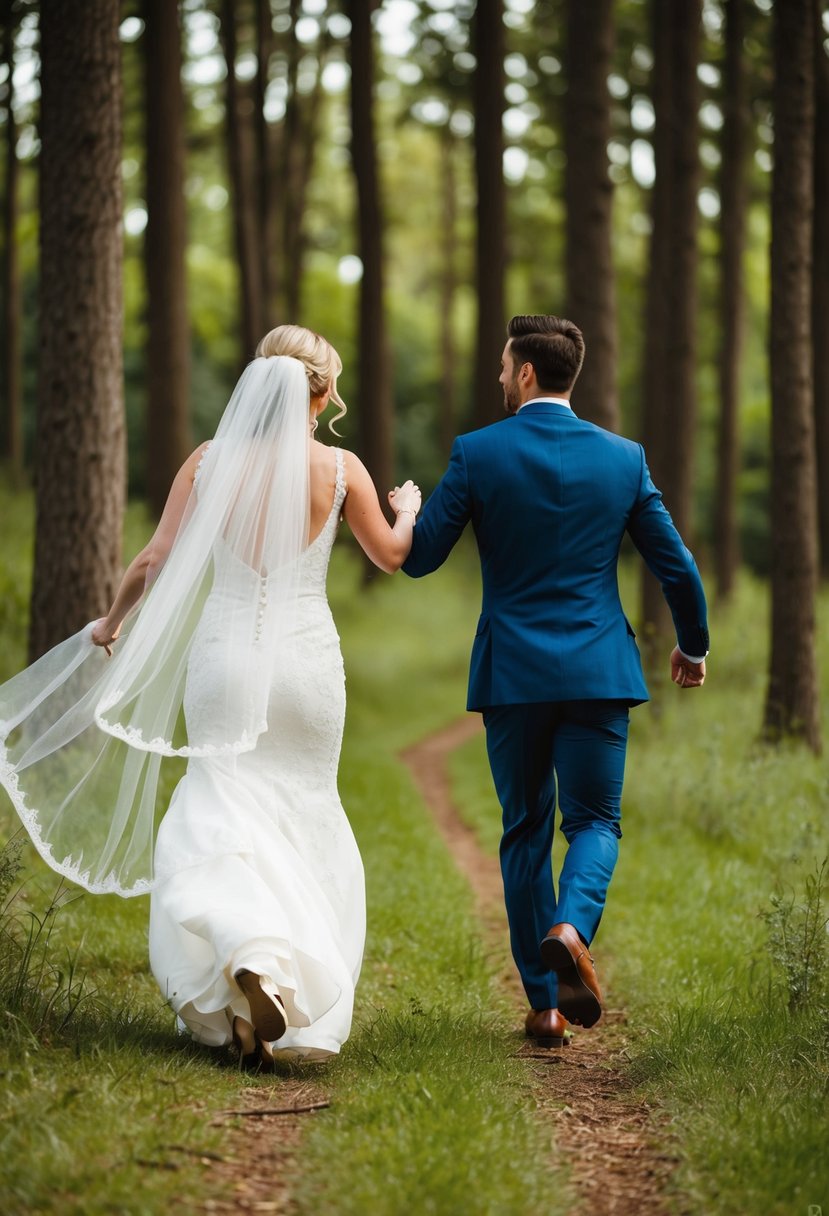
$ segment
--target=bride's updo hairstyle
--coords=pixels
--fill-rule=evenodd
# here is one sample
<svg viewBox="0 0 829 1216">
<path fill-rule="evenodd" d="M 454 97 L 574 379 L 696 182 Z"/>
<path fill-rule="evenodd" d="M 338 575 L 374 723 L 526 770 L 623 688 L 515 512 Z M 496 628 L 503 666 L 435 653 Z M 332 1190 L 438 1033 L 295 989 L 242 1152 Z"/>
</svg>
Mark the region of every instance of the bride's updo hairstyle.
<svg viewBox="0 0 829 1216">
<path fill-rule="evenodd" d="M 261 339 L 255 351 L 257 357 L 288 356 L 301 361 L 305 367 L 311 396 L 321 396 L 329 389 L 331 398 L 339 408 L 339 413 L 329 421 L 329 430 L 338 435 L 333 424 L 345 415 L 347 408 L 337 391 L 337 379 L 342 369 L 342 362 L 337 352 L 326 339 L 310 330 L 296 325 L 286 324 L 274 328 Z"/>
</svg>

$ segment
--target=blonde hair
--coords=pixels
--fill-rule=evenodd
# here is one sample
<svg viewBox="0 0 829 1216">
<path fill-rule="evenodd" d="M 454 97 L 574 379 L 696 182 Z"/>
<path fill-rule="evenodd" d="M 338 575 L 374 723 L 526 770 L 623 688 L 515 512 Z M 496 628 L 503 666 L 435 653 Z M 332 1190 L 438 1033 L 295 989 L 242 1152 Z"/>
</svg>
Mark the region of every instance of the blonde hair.
<svg viewBox="0 0 829 1216">
<path fill-rule="evenodd" d="M 283 324 L 269 331 L 260 341 L 255 352 L 257 357 L 284 356 L 294 357 L 303 363 L 305 367 L 311 396 L 322 396 L 326 391 L 330 391 L 330 397 L 339 408 L 339 413 L 329 421 L 329 428 L 335 435 L 339 435 L 333 424 L 346 414 L 347 408 L 337 391 L 337 379 L 342 369 L 342 361 L 334 347 L 323 337 L 306 328 L 291 324 Z"/>
</svg>

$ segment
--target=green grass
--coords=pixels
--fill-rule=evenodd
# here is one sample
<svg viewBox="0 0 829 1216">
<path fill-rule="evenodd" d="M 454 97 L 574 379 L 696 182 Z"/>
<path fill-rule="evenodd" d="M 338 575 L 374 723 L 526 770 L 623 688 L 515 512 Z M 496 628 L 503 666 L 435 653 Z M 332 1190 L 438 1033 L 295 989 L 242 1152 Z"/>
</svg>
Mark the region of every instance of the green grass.
<svg viewBox="0 0 829 1216">
<path fill-rule="evenodd" d="M 766 678 L 767 608 L 763 585 L 745 579 L 733 607 L 713 613 L 709 678 L 701 692 L 665 688 L 659 717 L 644 707 L 633 712 L 624 801 L 622 850 L 595 952 L 599 967 L 632 1015 L 631 1074 L 672 1114 L 672 1147 L 682 1159 L 673 1183 L 682 1212 L 768 1216 L 805 1212 L 812 1203 L 829 1210 L 827 1091 L 829 1087 L 829 997 L 825 921 L 829 913 L 825 875 L 822 908 L 818 907 L 816 869 L 829 852 L 829 769 L 826 762 L 791 744 L 772 751 L 757 744 Z M 455 793 L 488 850 L 497 849 L 499 823 L 482 741 L 475 739 L 453 758 Z M 811 985 L 804 998 L 796 994 L 805 944 L 813 950 Z M 822 676 L 824 732 L 829 747 L 829 673 L 824 652 Z M 820 637 L 829 631 L 829 597 L 820 604 Z"/>
<path fill-rule="evenodd" d="M 345 544 L 333 556 L 330 593 L 345 652 L 349 706 L 340 787 L 366 863 L 370 929 L 352 1036 L 340 1057 L 320 1071 L 305 1069 L 331 1090 L 332 1108 L 309 1119 L 295 1198 L 301 1213 L 510 1213 L 542 1206 L 545 1212 L 567 1211 L 565 1182 L 547 1169 L 549 1137 L 535 1117 L 524 1065 L 513 1057 L 519 1034 L 482 956 L 468 889 L 454 868 L 396 753 L 425 733 L 456 717 L 463 707 L 468 647 L 478 608 L 469 595 L 468 556 L 426 584 L 377 576 L 377 586 L 361 591 L 359 565 Z M 228 1052 L 211 1053 L 181 1039 L 146 967 L 147 901 L 82 895 L 50 912 L 59 883 L 26 846 L 22 877 L 8 876 L 17 895 L 0 920 L 0 1066 L 5 1082 L 0 1100 L 0 1210 L 5 1212 L 157 1214 L 174 1203 L 184 1212 L 199 1210 L 218 1187 L 202 1155 L 223 1151 L 222 1132 L 210 1126 L 212 1111 L 238 1105 L 239 1089 L 285 1083 L 239 1076 Z M 24 662 L 26 598 L 30 569 L 31 503 L 0 494 L 7 526 L 0 540 L 0 588 L 14 592 L 0 632 L 3 677 Z M 137 549 L 147 528 L 142 512 L 129 512 L 127 552 Z M 14 831 L 13 811 L 0 805 L 0 825 Z"/>
</svg>

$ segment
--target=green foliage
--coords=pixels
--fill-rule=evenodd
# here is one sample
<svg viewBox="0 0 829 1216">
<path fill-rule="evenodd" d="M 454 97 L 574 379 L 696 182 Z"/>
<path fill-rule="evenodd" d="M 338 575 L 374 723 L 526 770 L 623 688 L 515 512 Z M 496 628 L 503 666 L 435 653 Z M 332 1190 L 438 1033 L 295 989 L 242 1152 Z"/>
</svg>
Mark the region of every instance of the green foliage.
<svg viewBox="0 0 829 1216">
<path fill-rule="evenodd" d="M 427 489 L 443 469 L 437 424 L 441 410 L 440 333 L 451 324 L 455 341 L 456 430 L 464 430 L 469 412 L 475 311 L 470 29 L 472 0 L 451 6 L 422 0 L 413 11 L 413 40 L 408 47 L 378 32 L 377 137 L 385 218 L 386 304 L 390 319 L 399 478 L 413 473 Z M 194 1 L 183 8 L 188 243 L 187 269 L 192 341 L 191 413 L 194 443 L 211 434 L 244 357 L 239 347 L 239 304 L 224 124 L 224 65 L 217 37 L 216 5 Z M 512 171 L 508 183 L 508 307 L 516 312 L 564 309 L 564 216 L 561 102 L 567 83 L 565 6 L 558 0 L 533 4 L 507 5 L 508 95 L 507 145 L 527 157 L 524 173 Z M 615 5 L 611 162 L 614 197 L 614 252 L 618 304 L 620 392 L 625 432 L 637 435 L 641 411 L 644 297 L 648 266 L 650 191 L 635 171 L 632 146 L 647 147 L 653 131 L 641 117 L 651 85 L 649 6 L 626 0 Z M 751 202 L 745 263 L 748 312 L 741 395 L 742 455 L 740 522 L 745 560 L 760 573 L 768 561 L 768 317 L 770 24 L 767 4 L 748 5 L 745 45 L 757 155 L 750 163 Z M 339 281 L 339 262 L 357 251 L 350 161 L 347 74 L 327 74 L 304 223 L 307 254 L 299 318 L 291 318 L 325 333 L 341 351 L 346 366 L 341 386 L 354 411 L 346 433 L 353 444 L 360 405 L 354 396 L 357 288 Z M 144 94 L 140 25 L 123 34 L 124 96 L 123 206 L 131 225 L 124 242 L 124 349 L 131 491 L 140 495 L 144 485 L 146 293 L 142 261 L 145 236 L 133 224 L 144 208 Z M 716 453 L 719 251 L 715 218 L 702 218 L 696 515 L 703 544 L 711 544 Z M 23 272 L 24 376 L 27 452 L 32 456 L 37 375 L 37 81 L 15 87 L 22 165 L 18 238 Z M 703 96 L 707 109 L 701 132 L 703 183 L 709 200 L 717 198 L 719 157 L 718 110 L 722 100 L 722 5 L 704 5 Z M 442 316 L 440 288 L 445 268 L 441 246 L 443 167 L 440 147 L 449 125 L 454 133 L 454 168 L 457 179 L 457 296 L 452 317 Z M 275 28 L 271 70 L 271 134 L 278 143 L 286 70 L 286 2 L 272 0 Z M 36 72 L 37 17 L 34 5 L 17 3 L 24 17 L 18 39 L 19 81 Z M 347 66 L 348 46 L 338 6 L 331 4 L 319 19 L 328 22 L 328 64 Z M 242 6 L 240 55 L 245 60 L 254 42 L 250 13 Z M 303 62 L 310 70 L 318 50 L 313 35 L 303 46 Z M 127 4 L 123 16 L 133 18 L 140 9 Z"/>
<path fill-rule="evenodd" d="M 829 919 L 826 903 L 829 858 L 824 858 L 805 879 L 805 889 L 801 898 L 792 888 L 787 892 L 777 891 L 769 898 L 770 907 L 760 914 L 768 927 L 768 948 L 771 958 L 786 979 L 789 1009 L 792 1013 L 811 1007 L 822 1010 L 829 1016 L 826 1001 L 829 996 L 829 952 L 827 948 L 827 934 Z"/>
<path fill-rule="evenodd" d="M 12 839 L 0 852 L 0 999 L 5 1015 L 4 1031 L 13 1043 L 28 1039 L 35 1042 L 48 1031 L 64 1029 L 88 994 L 84 980 L 77 975 L 76 959 L 70 953 L 63 964 L 55 959 L 52 938 L 57 916 L 71 896 L 61 883 L 42 912 L 21 909 L 21 890 L 12 890 L 23 867 L 21 859 L 22 838 Z"/>
</svg>

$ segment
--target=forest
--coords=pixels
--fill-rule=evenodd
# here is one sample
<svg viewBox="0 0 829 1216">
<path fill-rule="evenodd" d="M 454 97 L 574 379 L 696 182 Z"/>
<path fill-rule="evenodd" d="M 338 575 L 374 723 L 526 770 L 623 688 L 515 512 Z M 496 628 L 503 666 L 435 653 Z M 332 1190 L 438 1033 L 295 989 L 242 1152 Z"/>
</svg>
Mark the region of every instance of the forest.
<svg viewBox="0 0 829 1216">
<path fill-rule="evenodd" d="M 576 399 L 582 416 L 644 441 L 654 476 L 683 535 L 710 566 L 718 595 L 728 597 L 740 561 L 772 579 L 776 609 L 767 729 L 800 732 L 818 747 L 817 695 L 808 682 L 818 570 L 829 573 L 829 388 L 827 322 L 827 61 L 824 6 L 788 0 L 774 23 L 771 0 L 748 3 L 451 3 L 283 3 L 56 5 L 39 17 L 36 5 L 11 0 L 4 15 L 3 342 L 3 458 L 10 475 L 35 481 L 43 530 L 52 511 L 65 525 L 40 547 L 33 595 L 32 654 L 64 635 L 93 605 L 92 584 L 48 608 L 43 573 L 71 541 L 65 521 L 93 510 L 107 539 L 88 534 L 89 553 L 109 555 L 95 577 L 110 583 L 121 558 L 114 541 L 126 488 L 159 513 L 174 473 L 193 444 L 209 435 L 235 377 L 266 330 L 286 318 L 323 331 L 341 352 L 354 441 L 380 487 L 411 472 L 427 486 L 435 484 L 453 434 L 499 418 L 496 366 L 506 317 L 520 311 L 569 314 L 585 332 L 589 352 Z M 653 587 L 645 584 L 642 622 L 664 632 Z M 74 442 L 51 451 L 56 424 L 70 428 Z M 96 488 L 83 467 L 90 455 L 107 473 Z M 71 462 L 85 489 L 70 489 L 61 462 Z"/>
<path fill-rule="evenodd" d="M 829 6 L 825 0 L 0 0 L 0 532 L 0 676 L 4 679 L 107 610 L 126 564 L 158 520 L 177 469 L 214 430 L 240 373 L 268 329 L 292 321 L 325 335 L 342 357 L 343 443 L 366 463 L 380 494 L 409 476 L 428 494 L 441 478 L 454 436 L 504 418 L 498 367 L 509 317 L 526 312 L 570 317 L 583 331 L 587 355 L 572 398 L 578 416 L 643 443 L 655 483 L 702 572 L 711 612 L 710 682 L 720 690 L 692 713 L 696 743 L 672 709 L 664 669 L 673 631 L 658 585 L 630 550 L 623 562 L 623 594 L 645 661 L 654 707 L 642 711 L 642 769 L 631 778 L 633 817 L 688 795 L 675 855 L 656 827 L 641 827 L 647 876 L 622 880 L 626 899 L 641 906 L 610 940 L 618 989 L 643 1024 L 626 1078 L 689 1133 L 684 1147 L 659 1123 L 678 1182 L 620 1207 L 587 1186 L 590 1212 L 661 1212 L 665 1194 L 685 1212 L 820 1213 L 829 1180 L 820 1162 L 828 989 L 825 742 L 829 721 L 826 636 L 829 571 Z M 477 573 L 468 553 L 435 592 L 436 627 L 428 600 L 368 574 L 346 534 L 332 568 L 350 681 L 344 793 L 351 795 L 371 888 L 391 927 L 372 930 L 360 1037 L 332 1087 L 343 1108 L 308 1134 L 310 1169 L 291 1168 L 290 1207 L 221 1209 L 401 1213 L 420 1201 L 407 1162 L 438 1171 L 424 1212 L 513 1212 L 545 1201 L 546 1175 L 493 1181 L 491 1207 L 470 1200 L 488 1185 L 489 1161 L 527 1083 L 498 1063 L 488 1024 L 477 1093 L 499 1095 L 468 1145 L 445 1114 L 446 1149 L 433 1149 L 427 1111 L 404 1114 L 398 1143 L 379 1125 L 370 1151 L 356 1133 L 392 1091 L 414 1109 L 443 1076 L 448 1108 L 465 1089 L 469 1027 L 438 1017 L 460 997 L 482 1008 L 492 945 L 465 948 L 477 930 L 452 871 L 432 908 L 418 887 L 448 864 L 418 818 L 414 829 L 400 810 L 410 795 L 397 754 L 460 713 Z M 5 903 L 19 870 L 0 858 L 0 991 L 21 1043 L 42 1033 L 66 1063 L 54 1080 L 42 1060 L 13 1075 L 10 1109 L 26 1112 L 79 1091 L 104 1110 L 114 1095 L 77 1064 L 99 1039 L 113 1077 L 125 1052 L 125 1110 L 138 1120 L 138 1145 L 113 1199 L 102 1181 L 109 1166 L 73 1167 L 72 1212 L 157 1211 L 196 1175 L 154 1172 L 145 1206 L 130 1197 L 149 1158 L 168 1161 L 171 1136 L 213 1153 L 216 1139 L 171 1112 L 151 1135 L 139 1060 L 162 1085 L 181 1061 L 138 968 L 145 934 L 133 911 L 113 913 L 112 961 L 84 942 L 96 923 L 87 899 L 64 915 L 76 954 L 68 972 L 51 961 L 46 911 L 35 901 L 37 975 L 20 982 L 20 926 Z M 389 796 L 398 832 L 415 831 L 409 893 L 416 925 L 440 936 L 442 916 L 459 916 L 467 936 L 433 963 L 422 950 L 395 980 L 393 940 L 409 940 L 387 877 L 410 864 L 391 827 L 375 834 L 368 799 Z M 691 981 L 676 954 L 653 1012 L 639 967 L 621 954 L 663 909 L 658 869 L 676 895 L 671 924 L 699 972 Z M 27 1154 L 50 1155 L 16 1129 L 7 1144 L 9 1212 L 61 1211 L 57 1173 L 26 1180 Z M 72 977 L 78 965 L 135 995 L 145 1020 L 134 1031 L 122 1006 L 77 1017 Z M 458 750 L 448 779 L 468 823 L 491 853 L 475 742 Z M 685 890 L 682 849 L 708 899 L 714 871 L 728 876 L 707 945 L 684 936 L 699 907 Z M 213 1108 L 213 1068 L 191 1050 L 180 1082 L 192 1110 Z M 727 1137 L 701 1113 L 697 1093 L 710 1084 L 730 1122 Z M 406 678 L 419 699 L 408 734 L 397 720 L 396 681 Z M 55 1157 L 80 1163 L 100 1132 L 90 1126 Z M 371 1037 L 416 1062 L 386 1076 Z M 789 833 L 777 853 L 749 813 L 758 789 L 758 818 Z M 786 1118 L 773 1127 L 755 1081 L 764 1075 Z M 353 1168 L 326 1176 L 326 1130 Z M 469 1153 L 471 1192 L 456 1191 L 451 1159 Z M 729 971 L 720 959 L 743 929 L 749 944 Z M 776 1045 L 791 1014 L 801 1044 Z M 792 962 L 793 933 L 805 940 L 805 971 Z M 763 989 L 756 950 L 779 971 Z M 662 965 L 651 943 L 641 967 Z M 373 778 L 356 770 L 379 755 Z M 436 982 L 435 1008 L 420 994 Z"/>
</svg>

